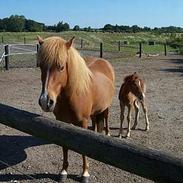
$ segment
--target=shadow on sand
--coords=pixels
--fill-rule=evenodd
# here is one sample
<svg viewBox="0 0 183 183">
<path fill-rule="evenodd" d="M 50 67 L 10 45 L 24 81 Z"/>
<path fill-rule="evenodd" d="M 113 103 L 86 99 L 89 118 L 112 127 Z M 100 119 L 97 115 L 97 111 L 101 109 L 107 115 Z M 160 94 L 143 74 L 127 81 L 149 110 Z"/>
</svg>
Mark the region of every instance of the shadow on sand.
<svg viewBox="0 0 183 183">
<path fill-rule="evenodd" d="M 59 181 L 60 176 L 59 174 L 41 173 L 30 174 L 26 174 L 26 172 L 21 174 L 21 172 L 14 168 L 13 173 L 9 173 L 11 172 L 9 170 L 8 173 L 2 173 L 1 170 L 8 168 L 10 168 L 15 165 L 19 164 L 27 159 L 27 155 L 25 151 L 27 148 L 48 144 L 48 143 L 42 140 L 36 138 L 32 136 L 18 136 L 1 135 L 0 138 L 0 182 L 19 181 L 28 181 L 36 182 L 36 180 L 49 179 L 55 182 Z M 75 181 L 79 182 L 81 181 L 81 177 L 77 175 L 73 174 L 69 174 L 67 179 L 71 179 Z"/>
</svg>

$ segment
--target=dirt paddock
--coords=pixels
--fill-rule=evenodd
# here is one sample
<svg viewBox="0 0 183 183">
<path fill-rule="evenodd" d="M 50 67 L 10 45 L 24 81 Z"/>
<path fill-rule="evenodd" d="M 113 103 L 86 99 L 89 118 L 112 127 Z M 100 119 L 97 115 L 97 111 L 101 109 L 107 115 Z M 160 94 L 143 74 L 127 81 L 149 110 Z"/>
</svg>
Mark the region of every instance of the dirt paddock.
<svg viewBox="0 0 183 183">
<path fill-rule="evenodd" d="M 152 148 L 172 153 L 177 156 L 183 157 L 183 69 L 183 56 L 170 56 L 166 57 L 156 57 L 139 60 L 135 58 L 111 60 L 116 72 L 116 94 L 114 98 L 113 103 L 110 109 L 110 118 L 111 138 L 116 138 L 119 128 L 119 103 L 117 99 L 119 88 L 125 75 L 131 74 L 136 71 L 145 79 L 147 86 L 147 103 L 149 112 L 150 130 L 149 132 L 142 131 L 145 127 L 144 117 L 141 110 L 139 122 L 137 129 L 131 132 L 131 138 L 127 139 L 122 139 L 122 141 L 130 142 L 139 145 L 143 145 Z M 62 148 L 56 145 L 48 143 L 3 125 L 0 125 L 0 182 L 19 182 L 23 183 L 32 182 L 57 182 L 58 174 L 62 166 Z M 39 107 L 37 102 L 41 89 L 40 76 L 40 72 L 38 68 L 23 68 L 21 69 L 12 69 L 8 71 L 0 71 L 0 97 L 1 103 L 53 118 L 52 114 L 43 113 Z M 91 179 L 91 183 L 150 183 L 154 181 L 148 180 L 89 158 Z M 69 151 L 69 161 L 68 178 L 66 182 L 70 183 L 79 182 L 79 175 L 82 169 L 82 160 L 79 154 Z M 125 126 L 127 124 L 125 119 Z"/>
</svg>

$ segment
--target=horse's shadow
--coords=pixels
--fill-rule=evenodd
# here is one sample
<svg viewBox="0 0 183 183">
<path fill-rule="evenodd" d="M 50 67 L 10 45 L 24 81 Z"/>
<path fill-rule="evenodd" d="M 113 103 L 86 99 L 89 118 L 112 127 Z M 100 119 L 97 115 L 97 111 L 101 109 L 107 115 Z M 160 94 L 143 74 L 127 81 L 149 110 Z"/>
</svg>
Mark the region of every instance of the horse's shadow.
<svg viewBox="0 0 183 183">
<path fill-rule="evenodd" d="M 26 148 L 48 144 L 48 143 L 42 140 L 36 138 L 32 136 L 22 136 L 10 135 L 12 136 L 6 135 L 0 135 L 0 182 L 7 182 L 17 180 L 15 181 L 29 180 L 33 180 L 31 181 L 35 182 L 35 180 L 49 179 L 55 182 L 59 181 L 60 176 L 59 174 L 41 173 L 31 174 L 27 174 L 23 172 L 21 173 L 18 169 L 16 169 L 12 171 L 17 173 L 10 173 L 10 171 L 8 171 L 8 173 L 1 172 L 1 170 L 8 168 L 12 169 L 11 168 L 11 167 L 20 163 L 27 159 Z M 77 175 L 72 174 L 68 174 L 68 179 L 71 179 L 80 182 L 81 178 Z"/>
</svg>

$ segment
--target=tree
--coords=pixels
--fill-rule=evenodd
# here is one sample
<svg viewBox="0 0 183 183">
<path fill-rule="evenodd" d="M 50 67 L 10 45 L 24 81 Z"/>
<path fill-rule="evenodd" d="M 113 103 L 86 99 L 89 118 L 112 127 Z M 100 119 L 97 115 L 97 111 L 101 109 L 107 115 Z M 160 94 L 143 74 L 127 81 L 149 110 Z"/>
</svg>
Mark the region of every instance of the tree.
<svg viewBox="0 0 183 183">
<path fill-rule="evenodd" d="M 26 20 L 25 23 L 25 30 L 31 32 L 39 32 L 43 31 L 44 25 L 44 24 L 36 22 L 37 21 L 30 20 Z"/>
<path fill-rule="evenodd" d="M 107 31 L 112 32 L 113 30 L 113 26 L 110 24 L 106 24 L 103 29 L 105 31 Z"/>
<path fill-rule="evenodd" d="M 131 28 L 133 33 L 140 32 L 141 30 L 141 28 L 136 25 L 133 25 Z"/>
<path fill-rule="evenodd" d="M 52 26 L 45 26 L 45 30 L 48 31 L 56 31 L 56 27 L 58 26 L 54 25 Z"/>
<path fill-rule="evenodd" d="M 61 22 L 59 22 L 56 27 L 56 32 L 67 31 L 70 29 L 69 24 L 67 23 L 63 23 L 63 21 Z"/>
<path fill-rule="evenodd" d="M 0 31 L 3 32 L 1 31 L 6 31 L 7 27 L 6 24 L 6 20 L 4 19 L 0 19 Z"/>
<path fill-rule="evenodd" d="M 151 28 L 145 26 L 143 29 L 143 31 L 147 32 L 151 31 Z"/>
<path fill-rule="evenodd" d="M 79 25 L 75 25 L 73 29 L 73 31 L 79 31 L 80 29 Z"/>
<path fill-rule="evenodd" d="M 14 32 L 20 32 L 24 31 L 25 22 L 25 18 L 24 16 L 12 15 L 12 17 L 11 15 L 7 21 L 7 31 Z"/>
</svg>

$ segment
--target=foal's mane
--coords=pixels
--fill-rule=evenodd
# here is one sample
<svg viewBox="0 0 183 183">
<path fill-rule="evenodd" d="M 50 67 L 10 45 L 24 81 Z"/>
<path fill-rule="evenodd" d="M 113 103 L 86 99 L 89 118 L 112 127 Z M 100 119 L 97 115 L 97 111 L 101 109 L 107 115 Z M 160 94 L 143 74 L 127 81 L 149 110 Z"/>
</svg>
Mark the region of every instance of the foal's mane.
<svg viewBox="0 0 183 183">
<path fill-rule="evenodd" d="M 138 74 L 135 72 L 131 75 L 129 75 L 124 78 L 124 81 L 125 83 L 129 81 L 133 81 L 139 79 L 140 79 Z"/>
<path fill-rule="evenodd" d="M 45 39 L 43 44 L 41 46 L 40 50 L 38 54 L 38 57 L 41 62 L 43 62 L 39 64 L 47 65 L 51 67 L 53 65 L 62 65 L 66 63 L 67 64 L 68 72 L 68 81 L 69 87 L 72 92 L 86 92 L 89 88 L 90 82 L 91 84 L 92 73 L 88 67 L 87 66 L 84 59 L 80 56 L 79 52 L 72 46 L 69 48 L 67 48 L 65 40 L 59 37 L 50 37 L 46 39 Z"/>
<path fill-rule="evenodd" d="M 144 80 L 141 79 L 139 75 L 135 72 L 131 75 L 129 75 L 124 78 L 124 80 L 123 87 L 126 83 L 128 86 L 128 82 L 132 82 L 136 80 L 139 80 L 140 81 L 140 85 L 143 91 L 146 92 L 146 86 Z"/>
</svg>

